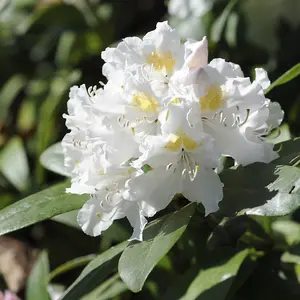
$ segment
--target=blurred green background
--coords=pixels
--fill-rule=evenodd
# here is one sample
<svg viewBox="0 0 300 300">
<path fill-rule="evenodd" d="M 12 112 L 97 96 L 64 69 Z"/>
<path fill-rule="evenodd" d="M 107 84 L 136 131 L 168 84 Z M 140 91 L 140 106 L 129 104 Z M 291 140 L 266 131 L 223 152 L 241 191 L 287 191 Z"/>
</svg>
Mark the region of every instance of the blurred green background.
<svg viewBox="0 0 300 300">
<path fill-rule="evenodd" d="M 61 140 L 66 131 L 62 115 L 66 110 L 69 87 L 75 84 L 97 85 L 101 81 L 106 82 L 101 73 L 103 62 L 100 56 L 102 50 L 127 36 L 140 35 L 154 29 L 157 22 L 169 19 L 172 26 L 176 27 L 182 36 L 200 39 L 205 33 L 210 41 L 210 57 L 221 57 L 239 64 L 247 76 L 251 76 L 255 67 L 262 67 L 266 68 L 272 81 L 300 61 L 300 0 L 244 0 L 236 1 L 214 0 L 177 0 L 168 8 L 167 1 L 159 0 L 0 0 L 0 209 L 64 178 L 44 169 L 39 162 L 40 154 L 52 144 Z M 130 232 L 125 221 L 118 223 L 100 238 L 91 238 L 83 234 L 74 224 L 74 214 L 63 217 L 56 221 L 46 221 L 10 235 L 24 242 L 29 248 L 48 249 L 51 269 L 72 258 L 106 249 L 111 245 L 128 237 Z M 272 90 L 268 97 L 281 104 L 285 112 L 285 123 L 292 137 L 300 134 L 300 78 Z M 154 285 L 150 280 L 144 292 L 134 297 L 142 300 L 148 292 L 150 298 L 158 299 L 159 282 Z M 57 278 L 60 284 L 69 285 L 78 275 L 77 271 Z M 162 272 L 171 268 L 167 257 L 154 272 Z M 172 281 L 172 273 L 167 276 L 157 276 L 163 281 Z M 121 299 L 131 299 L 132 294 L 128 291 Z M 23 281 L 16 290 L 23 290 Z M 193 8 L 194 4 L 202 9 L 198 11 Z"/>
</svg>

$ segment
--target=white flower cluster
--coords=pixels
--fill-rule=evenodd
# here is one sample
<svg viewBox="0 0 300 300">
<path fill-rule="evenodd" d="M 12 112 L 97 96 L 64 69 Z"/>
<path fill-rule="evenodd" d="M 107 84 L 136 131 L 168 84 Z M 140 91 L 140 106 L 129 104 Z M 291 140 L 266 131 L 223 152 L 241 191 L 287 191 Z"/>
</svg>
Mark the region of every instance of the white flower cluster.
<svg viewBox="0 0 300 300">
<path fill-rule="evenodd" d="M 109 227 L 115 219 L 126 217 L 134 229 L 131 239 L 141 240 L 143 230 L 147 222 L 146 217 L 152 217 L 170 203 L 175 194 L 181 194 L 189 200 L 203 203 L 207 214 L 218 210 L 218 203 L 223 197 L 223 186 L 216 171 L 221 156 L 231 156 L 238 164 L 245 165 L 255 162 L 269 162 L 278 156 L 271 144 L 267 143 L 264 137 L 273 129 L 278 127 L 283 117 L 283 113 L 278 103 L 273 103 L 264 97 L 264 90 L 269 84 L 266 72 L 261 69 L 256 69 L 256 79 L 251 83 L 250 79 L 244 76 L 239 66 L 219 58 L 208 61 L 207 40 L 182 42 L 176 31 L 171 28 L 167 22 L 157 23 L 156 29 L 146 34 L 143 39 L 135 37 L 126 38 L 115 48 L 108 48 L 101 54 L 104 61 L 103 73 L 109 81 L 100 89 L 75 86 L 71 88 L 68 104 L 68 115 L 65 115 L 67 127 L 71 130 L 63 140 L 65 164 L 72 177 L 72 185 L 67 191 L 76 194 L 90 194 L 91 198 L 87 201 L 78 214 L 78 221 L 84 232 L 94 236 L 98 235 Z"/>
</svg>

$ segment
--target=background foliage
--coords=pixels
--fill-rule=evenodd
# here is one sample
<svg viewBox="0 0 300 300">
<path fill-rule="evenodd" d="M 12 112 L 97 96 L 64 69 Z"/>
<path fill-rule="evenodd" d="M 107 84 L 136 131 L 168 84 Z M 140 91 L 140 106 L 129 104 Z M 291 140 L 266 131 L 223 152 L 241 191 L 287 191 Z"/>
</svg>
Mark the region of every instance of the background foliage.
<svg viewBox="0 0 300 300">
<path fill-rule="evenodd" d="M 50 145 L 61 140 L 66 132 L 62 115 L 66 110 L 69 89 L 71 85 L 84 83 L 88 86 L 105 80 L 101 73 L 102 61 L 99 53 L 110 45 L 127 36 L 140 35 L 154 28 L 157 22 L 168 18 L 166 2 L 159 0 L 82 0 L 78 1 L 66 0 L 1 0 L 0 5 L 0 156 L 0 234 L 7 234 L 0 239 L 0 271 L 3 276 L 1 286 L 17 292 L 22 299 L 46 299 L 65 290 L 62 299 L 102 300 L 107 299 L 227 299 L 241 300 L 260 299 L 300 299 L 300 209 L 300 172 L 298 165 L 300 146 L 299 140 L 290 141 L 279 146 L 281 158 L 269 165 L 256 164 L 236 171 L 226 169 L 221 177 L 226 187 L 224 200 L 218 213 L 205 218 L 201 206 L 186 205 L 187 201 L 179 197 L 161 214 L 161 218 L 147 226 L 144 243 L 127 243 L 131 230 L 125 221 L 117 222 L 99 238 L 92 238 L 83 234 L 76 224 L 76 212 L 87 198 L 83 196 L 67 196 L 63 191 L 68 184 L 63 177 L 46 170 L 39 161 L 40 156 Z M 222 57 L 239 64 L 249 77 L 255 67 L 264 66 L 273 81 L 300 61 L 299 26 L 292 26 L 283 18 L 279 18 L 273 23 L 277 48 L 268 50 L 247 38 L 247 31 L 251 29 L 244 6 L 246 1 L 221 1 L 216 1 L 209 11 L 197 19 L 196 27 L 192 17 L 179 18 L 172 16 L 171 21 L 184 36 L 201 37 L 205 32 L 210 42 L 210 57 Z M 294 138 L 300 134 L 300 83 L 299 78 L 272 89 L 268 95 L 271 99 L 280 103 L 286 113 L 280 136 L 270 137 L 275 143 Z M 266 21 L 271 16 L 260 12 Z M 299 64 L 294 70 L 296 76 L 299 72 Z M 17 253 L 12 259 L 7 253 Z M 57 183 L 46 191 L 38 192 Z"/>
</svg>

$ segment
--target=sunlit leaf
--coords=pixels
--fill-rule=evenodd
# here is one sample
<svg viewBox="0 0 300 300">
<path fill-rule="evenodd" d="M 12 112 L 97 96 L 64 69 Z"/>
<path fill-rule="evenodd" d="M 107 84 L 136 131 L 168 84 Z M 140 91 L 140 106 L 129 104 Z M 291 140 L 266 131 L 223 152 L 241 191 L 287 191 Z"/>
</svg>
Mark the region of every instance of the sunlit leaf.
<svg viewBox="0 0 300 300">
<path fill-rule="evenodd" d="M 278 216 L 288 214 L 300 206 L 300 169 L 292 166 L 277 166 L 274 164 L 268 164 L 257 163 L 235 170 L 226 170 L 221 175 L 221 179 L 224 184 L 224 197 L 220 204 L 220 209 L 217 213 L 229 216 L 239 212 L 240 213 L 269 216 Z"/>
<path fill-rule="evenodd" d="M 61 143 L 56 143 L 45 150 L 40 157 L 40 163 L 47 169 L 54 172 L 64 176 L 70 176 L 70 174 L 69 174 L 64 166 L 64 156 L 62 148 Z"/>
<path fill-rule="evenodd" d="M 85 256 L 76 258 L 61 265 L 54 270 L 49 274 L 49 280 L 51 280 L 56 277 L 73 269 L 76 268 L 83 266 L 87 264 L 91 261 L 97 256 L 93 254 L 89 255 L 87 255 Z"/>
<path fill-rule="evenodd" d="M 81 229 L 77 222 L 77 218 L 78 212 L 80 210 L 76 210 L 68 212 L 56 216 L 52 218 L 52 220 L 80 230 L 82 230 Z"/>
<path fill-rule="evenodd" d="M 230 0 L 220 16 L 218 18 L 213 25 L 211 31 L 211 40 L 215 42 L 216 43 L 220 41 L 222 34 L 225 28 L 226 23 L 230 14 L 230 13 L 236 4 L 237 4 L 238 0 Z"/>
<path fill-rule="evenodd" d="M 281 165 L 293 165 L 299 161 L 300 159 L 300 138 L 296 138 L 296 139 L 280 143 L 274 146 L 277 150 L 278 148 L 278 153 L 280 156 L 279 158 L 271 162 L 272 164 Z"/>
<path fill-rule="evenodd" d="M 268 142 L 270 142 L 276 144 L 291 140 L 292 138 L 291 132 L 290 131 L 289 126 L 287 123 L 283 123 L 278 129 L 273 131 L 267 138 Z"/>
<path fill-rule="evenodd" d="M 0 94 L 0 100 L 1 98 L 0 105 L 0 121 L 4 121 L 5 120 L 7 116 L 8 110 L 10 106 L 16 97 L 20 92 L 23 87 L 24 89 L 25 83 L 26 85 L 26 80 L 24 76 L 19 74 L 16 74 L 9 79 L 2 88 Z"/>
<path fill-rule="evenodd" d="M 17 137 L 12 137 L 0 154 L 0 169 L 2 173 L 9 181 L 12 185 L 16 187 L 19 191 L 23 191 L 27 189 L 29 182 L 29 167 L 26 152 L 21 138 Z"/>
<path fill-rule="evenodd" d="M 39 257 L 34 266 L 32 270 L 29 278 L 27 283 L 26 294 L 26 299 L 29 300 L 34 300 L 41 299 L 50 300 L 50 297 L 47 290 L 48 285 L 48 281 L 49 265 L 48 256 L 46 252 L 42 252 L 39 256 Z"/>
<path fill-rule="evenodd" d="M 113 247 L 101 254 L 89 263 L 84 269 L 80 275 L 75 281 L 67 290 L 62 297 L 61 300 L 70 300 L 79 299 L 91 291 L 103 282 L 109 274 L 110 274 L 116 269 L 121 252 L 124 250 L 128 243 L 129 242 L 124 242 L 114 247 Z"/>
<path fill-rule="evenodd" d="M 300 75 L 300 63 L 299 63 L 293 67 L 282 75 L 276 80 L 265 90 L 265 94 L 266 94 L 271 91 L 274 87 L 284 84 L 294 79 L 295 78 Z"/>
<path fill-rule="evenodd" d="M 120 279 L 118 274 L 116 274 L 104 282 L 98 287 L 90 293 L 81 299 L 84 300 L 95 300 L 93 299 L 101 300 L 105 300 L 112 299 L 116 296 L 128 290 L 126 286 Z"/>
<path fill-rule="evenodd" d="M 151 223 L 151 224 L 144 233 L 144 241 L 140 242 L 133 242 L 126 248 L 121 257 L 119 263 L 119 272 L 120 276 L 129 289 L 135 292 L 137 292 L 141 290 L 148 276 L 152 270 L 165 254 L 170 250 L 180 237 L 185 230 L 194 211 L 194 204 L 190 204 L 180 210 L 170 214 L 156 222 Z"/>
<path fill-rule="evenodd" d="M 85 201 L 87 200 L 88 196 L 84 195 L 74 195 L 65 193 L 65 189 L 70 185 L 69 181 L 64 183 L 58 184 L 32 195 L 9 206 L 0 211 L 0 235 L 20 229 L 60 214 L 81 208 Z"/>
<path fill-rule="evenodd" d="M 250 252 L 250 249 L 245 249 L 232 257 L 226 261 L 216 266 L 207 269 L 201 270 L 199 272 L 188 288 L 184 296 L 179 299 L 182 300 L 192 300 L 196 299 L 201 300 L 205 300 L 216 299 L 221 300 L 226 298 L 226 296 L 230 289 L 239 270 L 241 265 Z"/>
<path fill-rule="evenodd" d="M 300 224 L 297 223 L 290 220 L 278 220 L 272 224 L 272 229 L 274 234 L 278 236 L 279 235 L 287 244 L 291 246 L 297 243 L 300 243 Z M 300 183 L 300 179 L 299 177 L 299 181 Z"/>
<path fill-rule="evenodd" d="M 55 58 L 57 65 L 61 66 L 63 67 L 68 65 L 70 56 L 72 51 L 73 46 L 76 40 L 76 35 L 74 32 L 68 31 L 66 32 L 64 32 L 60 38 L 59 41 L 56 53 L 56 58 Z"/>
<path fill-rule="evenodd" d="M 238 13 L 234 12 L 233 12 L 229 15 L 226 27 L 225 36 L 227 42 L 229 46 L 234 47 L 236 46 L 237 42 L 237 33 L 239 20 L 239 16 Z"/>
</svg>

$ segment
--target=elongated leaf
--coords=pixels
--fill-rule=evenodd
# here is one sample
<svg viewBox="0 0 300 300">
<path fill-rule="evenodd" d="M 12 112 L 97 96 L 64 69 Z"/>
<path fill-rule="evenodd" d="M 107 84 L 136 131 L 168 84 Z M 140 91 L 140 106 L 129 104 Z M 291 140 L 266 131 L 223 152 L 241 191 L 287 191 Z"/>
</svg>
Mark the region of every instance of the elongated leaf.
<svg viewBox="0 0 300 300">
<path fill-rule="evenodd" d="M 66 170 L 64 166 L 64 156 L 62 148 L 61 143 L 56 143 L 45 150 L 40 157 L 40 162 L 46 169 L 64 176 L 70 176 L 70 175 Z"/>
<path fill-rule="evenodd" d="M 87 264 L 97 256 L 93 254 L 92 254 L 76 258 L 61 265 L 54 270 L 49 274 L 49 280 L 51 280 L 55 277 L 60 275 L 73 269 L 78 267 L 83 266 Z"/>
<path fill-rule="evenodd" d="M 272 226 L 273 233 L 275 236 L 279 236 L 282 239 L 288 244 L 286 245 L 292 246 L 300 243 L 300 224 L 296 222 L 294 222 L 290 220 L 278 220 L 271 224 L 273 225 Z"/>
<path fill-rule="evenodd" d="M 30 276 L 28 280 L 26 292 L 26 299 L 29 300 L 38 300 L 36 299 L 50 300 L 50 299 L 47 288 L 48 286 L 48 281 L 49 265 L 48 256 L 46 252 L 42 252 L 39 256 L 39 257 L 34 266 L 31 272 Z"/>
<path fill-rule="evenodd" d="M 30 225 L 63 213 L 65 212 L 72 211 L 81 207 L 87 199 L 87 195 L 74 195 L 65 193 L 65 189 L 70 186 L 68 181 L 64 183 L 58 184 L 51 187 L 28 197 L 9 206 L 0 211 L 0 235 L 8 233 L 25 227 Z"/>
<path fill-rule="evenodd" d="M 67 212 L 56 216 L 52 218 L 52 220 L 80 230 L 82 230 L 77 222 L 77 218 L 78 212 L 80 210 L 75 210 L 73 211 Z"/>
<path fill-rule="evenodd" d="M 91 291 L 103 282 L 109 274 L 113 272 L 116 268 L 121 253 L 125 248 L 129 242 L 124 242 L 111 248 L 98 256 L 97 258 L 90 262 L 71 286 L 67 290 L 62 297 L 61 300 L 70 300 L 79 299 L 86 294 Z"/>
<path fill-rule="evenodd" d="M 151 224 L 144 233 L 144 241 L 139 243 L 133 242 L 126 248 L 121 257 L 119 263 L 119 273 L 121 278 L 130 290 L 137 292 L 141 290 L 149 274 L 162 257 L 170 250 L 185 230 L 194 211 L 195 205 L 191 204 L 174 213 L 170 214 L 163 218 Z"/>
<path fill-rule="evenodd" d="M 298 76 L 300 75 L 300 63 L 299 63 L 286 72 L 275 81 L 265 90 L 265 94 L 266 94 L 271 91 L 274 87 L 284 84 L 292 80 Z"/>
<path fill-rule="evenodd" d="M 220 41 L 222 34 L 225 28 L 226 23 L 230 14 L 230 13 L 238 1 L 236 0 L 230 0 L 226 7 L 225 8 L 222 13 L 215 22 L 211 30 L 211 40 L 217 43 L 218 42 Z"/>
<path fill-rule="evenodd" d="M 270 143 L 277 144 L 282 142 L 289 141 L 293 138 L 292 137 L 289 127 L 288 123 L 283 123 L 278 129 L 274 131 L 269 135 L 268 135 L 267 139 Z"/>
<path fill-rule="evenodd" d="M 185 294 L 180 300 L 192 300 L 196 299 L 201 300 L 209 300 L 216 299 L 220 300 L 225 299 L 236 276 L 242 263 L 249 254 L 249 249 L 245 249 L 234 256 L 222 264 L 214 267 L 199 271 L 198 275 L 196 277 L 190 285 Z"/>
<path fill-rule="evenodd" d="M 120 280 L 116 282 L 101 294 L 97 299 L 98 300 L 103 300 L 116 299 L 113 297 L 115 297 L 123 293 L 128 290 L 125 284 Z"/>
<path fill-rule="evenodd" d="M 18 137 L 12 137 L 8 143 L 2 151 L 0 155 L 0 169 L 3 174 L 9 181 L 12 185 L 20 191 L 23 191 L 27 189 L 29 181 L 29 169 L 27 157 L 22 140 Z"/>
<path fill-rule="evenodd" d="M 95 300 L 95 299 L 99 300 L 103 300 L 114 299 L 114 297 L 128 290 L 126 286 L 120 279 L 118 274 L 114 275 L 116 276 L 113 276 L 104 282 L 98 287 L 90 293 L 81 299 L 82 300 Z"/>
<path fill-rule="evenodd" d="M 274 146 L 279 149 L 279 153 L 280 157 L 277 159 L 271 162 L 272 164 L 281 165 L 293 165 L 298 161 L 300 160 L 300 138 L 296 138 L 296 139 L 280 143 Z"/>
<path fill-rule="evenodd" d="M 0 121 L 4 121 L 6 119 L 9 107 L 13 101 L 20 92 L 23 87 L 24 87 L 26 83 L 26 79 L 22 75 L 18 74 L 10 78 L 5 84 L 0 93 L 0 100 L 1 98 L 0 105 Z"/>
<path fill-rule="evenodd" d="M 55 129 L 57 125 L 56 122 L 56 118 L 58 118 L 59 108 L 64 102 L 68 90 L 72 84 L 79 80 L 81 73 L 77 70 L 73 70 L 72 72 L 62 71 L 57 73 L 51 83 L 49 93 L 46 99 L 44 100 L 39 113 L 37 132 L 37 141 L 36 152 L 39 157 L 42 153 L 47 149 L 47 147 L 51 144 L 58 138 L 58 133 Z M 39 183 L 42 183 L 44 179 L 44 171 L 39 164 L 37 164 L 36 173 L 36 177 Z"/>
<path fill-rule="evenodd" d="M 224 184 L 224 197 L 220 204 L 219 214 L 229 215 L 233 215 L 237 212 L 257 215 L 272 216 L 278 216 L 288 214 L 300 206 L 300 169 L 292 166 L 278 166 L 270 164 L 257 163 L 246 167 L 235 170 L 227 170 L 221 174 L 221 179 Z"/>
</svg>

